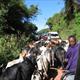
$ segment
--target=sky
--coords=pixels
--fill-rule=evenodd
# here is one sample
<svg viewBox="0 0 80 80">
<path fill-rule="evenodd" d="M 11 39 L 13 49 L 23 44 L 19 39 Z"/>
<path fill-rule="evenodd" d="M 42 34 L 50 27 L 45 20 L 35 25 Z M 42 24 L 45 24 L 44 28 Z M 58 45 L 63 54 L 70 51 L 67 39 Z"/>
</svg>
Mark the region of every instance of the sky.
<svg viewBox="0 0 80 80">
<path fill-rule="evenodd" d="M 38 31 L 45 28 L 49 28 L 48 27 L 46 24 L 47 21 L 49 17 L 51 17 L 55 14 L 60 12 L 64 7 L 64 1 L 62 0 L 25 0 L 25 5 L 29 7 L 29 6 L 33 4 L 33 5 L 37 5 L 39 9 L 39 12 L 37 16 L 34 20 L 31 21 L 35 24 L 36 24 L 37 28 L 38 26 Z"/>
</svg>

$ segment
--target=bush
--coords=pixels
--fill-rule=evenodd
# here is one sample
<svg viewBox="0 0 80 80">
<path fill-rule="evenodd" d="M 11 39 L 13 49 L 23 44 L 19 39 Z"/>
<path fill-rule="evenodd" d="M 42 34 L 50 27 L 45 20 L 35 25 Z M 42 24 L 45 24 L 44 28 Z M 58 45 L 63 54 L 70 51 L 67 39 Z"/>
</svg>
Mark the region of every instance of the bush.
<svg viewBox="0 0 80 80">
<path fill-rule="evenodd" d="M 27 37 L 23 35 L 22 37 L 18 38 L 14 35 L 8 35 L 6 36 L 0 36 L 0 66 L 2 64 L 6 65 L 7 63 L 8 62 L 18 57 L 19 54 L 22 47 L 23 47 L 27 44 L 27 40 L 28 38 Z"/>
</svg>

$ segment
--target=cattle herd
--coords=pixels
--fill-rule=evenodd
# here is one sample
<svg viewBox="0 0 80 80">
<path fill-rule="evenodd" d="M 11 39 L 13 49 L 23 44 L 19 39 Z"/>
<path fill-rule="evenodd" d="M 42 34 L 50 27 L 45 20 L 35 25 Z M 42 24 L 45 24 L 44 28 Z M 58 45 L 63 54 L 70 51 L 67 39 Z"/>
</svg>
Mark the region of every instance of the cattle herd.
<svg viewBox="0 0 80 80">
<path fill-rule="evenodd" d="M 19 62 L 13 63 L 14 61 L 9 62 L 12 64 L 10 65 L 3 70 L 2 66 L 0 66 L 0 80 L 50 80 L 50 78 L 57 74 L 57 68 L 61 67 L 65 68 L 65 55 L 66 51 L 65 48 L 67 44 L 65 41 L 63 41 L 58 45 L 54 46 L 50 41 L 46 42 L 41 40 L 40 41 L 36 41 L 33 45 L 32 43 L 33 47 L 26 46 L 25 49 L 26 50 L 27 50 L 29 56 L 24 57 L 20 62 L 20 59 L 14 60 Z M 51 68 L 52 66 L 54 70 L 49 69 Z M 51 72 L 52 71 L 54 72 Z"/>
</svg>

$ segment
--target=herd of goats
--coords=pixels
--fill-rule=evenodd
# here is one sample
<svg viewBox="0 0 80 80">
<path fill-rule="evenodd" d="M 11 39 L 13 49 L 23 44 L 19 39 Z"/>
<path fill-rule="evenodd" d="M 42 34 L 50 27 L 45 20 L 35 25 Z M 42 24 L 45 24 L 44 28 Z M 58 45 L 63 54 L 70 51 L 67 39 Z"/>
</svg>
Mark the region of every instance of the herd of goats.
<svg viewBox="0 0 80 80">
<path fill-rule="evenodd" d="M 65 54 L 68 47 L 68 43 L 65 41 L 60 41 L 62 42 L 56 45 L 57 44 L 55 44 L 51 41 L 46 41 L 40 40 L 32 43 L 30 43 L 22 49 L 21 53 L 23 54 L 26 53 L 26 57 L 24 57 L 20 55 L 21 56 L 17 59 L 9 62 L 8 63 L 5 69 L 4 70 L 2 66 L 0 66 L 0 80 L 51 80 L 51 77 L 55 77 L 52 79 L 54 80 L 54 79 L 57 74 L 57 69 L 61 67 L 65 68 L 66 63 L 64 63 L 65 61 Z"/>
</svg>

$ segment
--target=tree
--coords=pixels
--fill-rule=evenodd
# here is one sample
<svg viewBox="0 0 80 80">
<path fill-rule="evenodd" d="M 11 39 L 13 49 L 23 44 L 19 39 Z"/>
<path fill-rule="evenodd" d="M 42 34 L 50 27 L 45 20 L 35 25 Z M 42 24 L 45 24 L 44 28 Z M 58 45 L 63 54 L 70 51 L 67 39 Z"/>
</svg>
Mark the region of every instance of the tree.
<svg viewBox="0 0 80 80">
<path fill-rule="evenodd" d="M 7 16 L 7 11 L 8 13 L 9 7 L 10 7 L 15 4 L 18 3 L 16 4 L 20 3 L 18 4 L 23 4 L 22 0 L 17 0 L 19 1 L 13 0 L 4 0 L 6 1 L 2 0 L 0 2 L 0 34 L 4 34 L 3 30 L 3 26 L 4 27 L 9 25 L 5 22 L 7 21 L 5 17 Z"/>
<path fill-rule="evenodd" d="M 50 31 L 51 30 L 53 25 L 52 21 L 53 23 L 51 16 L 46 23 L 49 27 Z"/>
<path fill-rule="evenodd" d="M 74 17 L 74 4 L 73 0 L 65 0 L 65 11 L 66 17 L 65 15 L 66 21 L 69 25 L 69 21 L 73 19 Z"/>
<path fill-rule="evenodd" d="M 20 35 L 25 32 L 25 33 L 29 31 L 31 30 L 29 29 L 33 29 L 33 31 L 37 31 L 35 30 L 34 30 L 33 26 L 34 28 L 34 24 L 31 24 L 29 28 L 29 24 L 27 23 L 31 23 L 29 21 L 30 18 L 36 14 L 37 10 L 38 9 L 34 6 L 29 7 L 31 8 L 27 8 L 24 6 L 22 6 L 18 4 L 16 4 L 11 7 L 9 8 L 6 18 L 7 16 L 6 20 L 7 18 L 7 22 L 8 26 L 6 27 L 4 27 L 4 29 L 6 32 L 11 34 L 11 31 L 13 34 L 13 32 L 19 35 Z M 27 24 L 25 27 L 25 22 Z M 32 9 L 33 7 L 33 11 Z M 31 12 L 32 10 L 33 12 Z M 34 10 L 35 10 L 36 11 L 34 11 Z M 31 13 L 32 13 L 32 14 L 31 15 Z M 9 30 L 10 30 L 10 31 L 9 32 Z"/>
<path fill-rule="evenodd" d="M 13 0 L 11 0 L 11 2 L 8 2 L 5 4 L 5 2 L 3 2 L 1 4 L 4 5 L 4 9 L 3 9 L 3 7 L 1 6 L 2 9 L 3 9 L 2 11 L 1 20 L 2 22 L 1 22 L 1 25 L 2 27 L 1 27 L 1 31 L 3 31 L 3 33 L 7 33 L 7 34 L 17 34 L 17 35 L 20 35 L 23 34 L 26 31 L 25 29 L 28 29 L 26 28 L 27 26 L 24 26 L 25 25 L 25 23 L 28 23 L 29 22 L 30 23 L 30 19 L 31 19 L 37 15 L 38 9 L 37 6 L 31 5 L 30 8 L 27 8 L 22 2 L 22 0 L 19 0 L 16 2 L 16 0 L 14 1 L 15 3 L 14 4 L 10 4 L 10 3 L 13 2 Z M 33 29 L 33 26 L 34 24 L 32 25 L 32 29 Z M 4 13 L 3 13 L 3 10 L 4 10 Z M 6 10 L 6 8 L 8 9 Z M 10 0 L 9 1 L 10 1 Z M 31 27 L 30 27 L 31 28 Z M 29 29 L 30 30 L 30 29 Z M 35 30 L 36 31 L 36 30 Z"/>
<path fill-rule="evenodd" d="M 80 35 L 79 37 L 80 31 L 80 6 L 79 2 L 80 4 L 79 0 L 62 0 L 65 1 L 65 6 L 64 11 L 62 11 L 59 13 L 57 13 L 48 19 L 47 22 L 48 25 L 51 26 L 51 31 L 59 31 L 60 35 L 63 39 L 67 39 L 67 36 L 74 34 L 76 34 L 76 35 L 79 41 L 80 39 Z"/>
<path fill-rule="evenodd" d="M 54 15 L 47 20 L 46 24 L 48 24 L 51 29 L 51 30 L 55 31 L 59 31 L 63 29 L 63 24 L 65 23 L 64 16 L 64 12 L 59 12 L 61 13 L 58 13 Z"/>
<path fill-rule="evenodd" d="M 30 20 L 36 16 L 37 14 L 38 9 L 37 6 L 32 6 L 29 8 L 25 6 L 23 0 L 4 0 L 6 1 L 0 0 L 0 64 L 2 64 L 6 65 L 7 62 L 12 60 L 16 58 L 16 56 L 17 58 L 22 47 L 24 47 L 27 43 L 28 39 L 29 41 L 31 37 L 30 36 L 29 38 L 30 34 L 35 33 L 37 29 L 36 25 L 33 24 L 33 22 L 32 24 Z"/>
</svg>

